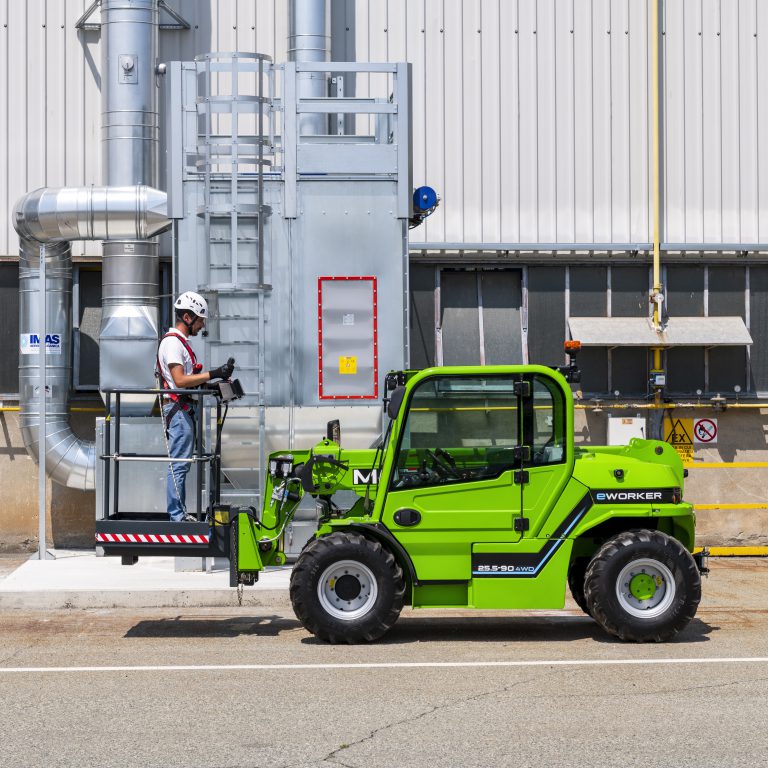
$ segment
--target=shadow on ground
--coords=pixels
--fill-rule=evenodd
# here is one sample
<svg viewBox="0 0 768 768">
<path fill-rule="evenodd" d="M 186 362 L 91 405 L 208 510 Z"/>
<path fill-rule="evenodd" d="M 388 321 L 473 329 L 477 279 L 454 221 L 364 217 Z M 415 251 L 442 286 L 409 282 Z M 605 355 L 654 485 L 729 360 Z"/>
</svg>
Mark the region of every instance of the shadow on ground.
<svg viewBox="0 0 768 768">
<path fill-rule="evenodd" d="M 377 645 L 397 645 L 436 642 L 489 643 L 571 642 L 589 639 L 602 643 L 623 643 L 607 634 L 588 616 L 541 617 L 431 616 L 421 614 L 403 616 L 386 635 L 376 642 Z M 179 616 L 171 618 L 141 620 L 125 633 L 125 638 L 231 638 L 241 636 L 274 637 L 286 632 L 302 630 L 301 624 L 294 618 L 273 614 L 272 615 L 216 618 L 196 616 Z M 709 641 L 709 633 L 718 629 L 699 619 L 695 620 L 671 642 L 677 645 Z M 310 635 L 301 638 L 301 643 L 309 645 L 324 645 L 322 641 Z"/>
<path fill-rule="evenodd" d="M 301 625 L 297 620 L 277 615 L 266 615 L 262 616 L 214 618 L 194 616 L 179 616 L 167 619 L 145 620 L 138 622 L 125 633 L 125 638 L 231 638 L 241 636 L 255 636 L 274 637 L 285 631 L 301 629 Z"/>
<path fill-rule="evenodd" d="M 425 642 L 488 642 L 505 644 L 520 642 L 570 642 L 590 639 L 602 643 L 623 643 L 623 641 L 609 635 L 588 616 L 536 617 L 433 617 L 420 615 L 400 620 L 377 644 L 392 645 Z M 709 640 L 708 636 L 715 628 L 698 619 L 694 619 L 689 626 L 671 642 L 681 644 L 704 642 Z M 311 636 L 301 639 L 304 644 L 319 644 L 323 642 Z"/>
</svg>

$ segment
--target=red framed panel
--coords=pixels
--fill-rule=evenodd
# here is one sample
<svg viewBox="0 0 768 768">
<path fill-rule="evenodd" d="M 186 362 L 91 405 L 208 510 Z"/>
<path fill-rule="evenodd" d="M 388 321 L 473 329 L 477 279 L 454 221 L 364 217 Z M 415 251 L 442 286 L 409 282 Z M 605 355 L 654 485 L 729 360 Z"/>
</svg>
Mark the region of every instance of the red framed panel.
<svg viewBox="0 0 768 768">
<path fill-rule="evenodd" d="M 325 400 L 369 400 L 378 398 L 378 369 L 377 280 L 375 276 L 320 276 L 318 280 L 318 386 L 319 398 Z"/>
</svg>

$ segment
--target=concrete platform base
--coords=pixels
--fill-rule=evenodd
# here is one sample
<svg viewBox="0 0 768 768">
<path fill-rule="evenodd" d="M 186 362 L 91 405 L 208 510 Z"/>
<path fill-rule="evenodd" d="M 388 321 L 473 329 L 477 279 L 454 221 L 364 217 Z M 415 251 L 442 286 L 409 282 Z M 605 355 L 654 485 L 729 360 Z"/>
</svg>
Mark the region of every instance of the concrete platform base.
<svg viewBox="0 0 768 768">
<path fill-rule="evenodd" d="M 210 572 L 175 571 L 173 558 L 140 558 L 135 565 L 123 566 L 119 558 L 96 557 L 95 551 L 54 551 L 55 559 L 43 561 L 27 559 L 0 580 L 0 609 L 59 609 L 78 608 L 237 606 L 238 600 L 237 591 L 229 587 L 229 570 L 219 568 Z M 290 608 L 288 590 L 291 567 L 265 569 L 256 585 L 243 588 L 243 605 L 276 608 Z"/>
</svg>

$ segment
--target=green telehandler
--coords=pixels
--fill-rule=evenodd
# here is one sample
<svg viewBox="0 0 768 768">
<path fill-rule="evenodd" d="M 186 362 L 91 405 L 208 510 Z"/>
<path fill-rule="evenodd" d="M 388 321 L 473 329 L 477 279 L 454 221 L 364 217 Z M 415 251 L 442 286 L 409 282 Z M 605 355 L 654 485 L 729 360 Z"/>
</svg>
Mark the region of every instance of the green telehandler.
<svg viewBox="0 0 768 768">
<path fill-rule="evenodd" d="M 319 510 L 319 528 L 298 557 L 291 575 L 290 596 L 296 615 L 307 630 L 328 643 L 353 643 L 377 640 L 393 626 L 403 608 L 551 609 L 564 607 L 566 583 L 578 605 L 610 634 L 627 641 L 669 641 L 694 618 L 701 594 L 701 574 L 706 572 L 704 554 L 693 557 L 695 521 L 692 505 L 683 501 L 684 469 L 677 453 L 665 442 L 632 438 L 628 446 L 578 447 L 574 444 L 574 403 L 569 383 L 576 367 L 557 369 L 535 365 L 452 367 L 390 373 L 386 378 L 385 405 L 390 424 L 372 448 L 365 450 L 343 449 L 338 422 L 330 422 L 326 438 L 310 449 L 271 453 L 260 508 L 215 508 L 210 525 L 228 535 L 232 585 L 251 584 L 265 566 L 285 563 L 281 537 L 303 498 L 310 493 Z"/>
</svg>

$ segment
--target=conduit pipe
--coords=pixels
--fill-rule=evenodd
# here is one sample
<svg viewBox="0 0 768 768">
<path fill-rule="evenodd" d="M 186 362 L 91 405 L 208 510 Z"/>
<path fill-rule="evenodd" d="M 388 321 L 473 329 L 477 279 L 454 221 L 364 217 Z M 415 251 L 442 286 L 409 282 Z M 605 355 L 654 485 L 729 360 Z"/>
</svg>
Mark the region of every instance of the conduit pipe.
<svg viewBox="0 0 768 768">
<path fill-rule="evenodd" d="M 661 234 L 661 169 L 660 123 L 661 117 L 660 65 L 661 18 L 659 12 L 659 0 L 651 0 L 651 39 L 652 127 L 653 225 L 653 289 L 650 297 L 653 307 L 652 321 L 655 330 L 660 332 L 662 325 L 662 302 L 663 298 L 661 280 L 660 250 Z M 662 349 L 655 346 L 652 350 L 653 358 L 653 372 L 662 372 Z M 654 395 L 656 404 L 662 404 L 662 388 L 656 388 Z M 662 435 L 652 435 L 660 440 Z"/>
<path fill-rule="evenodd" d="M 45 439 L 46 473 L 56 482 L 67 487 L 92 491 L 95 486 L 95 446 L 93 442 L 77 437 L 70 427 L 68 408 L 72 366 L 72 275 L 71 240 L 140 239 L 157 234 L 171 226 L 166 214 L 166 193 L 145 187 L 113 188 L 81 188 L 41 189 L 27 194 L 18 201 L 14 209 L 13 221 L 20 238 L 20 333 L 22 339 L 39 332 L 40 300 L 46 301 L 47 335 L 58 338 L 46 356 L 46 416 Z M 19 366 L 20 423 L 23 441 L 30 455 L 37 461 L 38 456 L 41 409 L 38 354 L 22 354 Z M 40 258 L 46 258 L 46 282 L 44 291 L 40 290 Z"/>
</svg>

